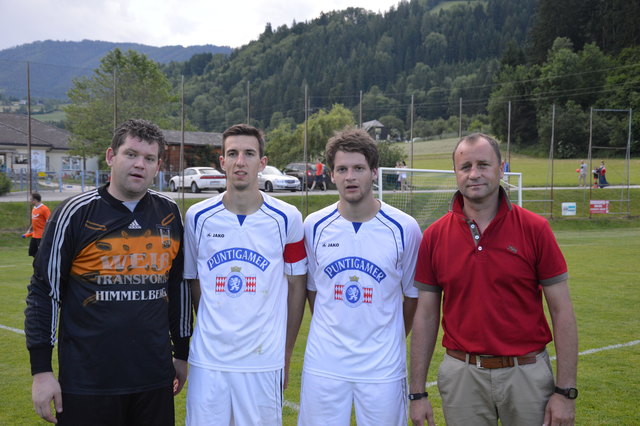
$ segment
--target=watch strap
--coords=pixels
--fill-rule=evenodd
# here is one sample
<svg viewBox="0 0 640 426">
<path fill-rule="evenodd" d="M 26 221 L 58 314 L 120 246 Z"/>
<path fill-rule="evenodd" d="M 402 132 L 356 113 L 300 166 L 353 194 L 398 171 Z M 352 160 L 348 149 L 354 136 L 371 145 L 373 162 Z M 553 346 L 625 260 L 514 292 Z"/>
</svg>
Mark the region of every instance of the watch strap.
<svg viewBox="0 0 640 426">
<path fill-rule="evenodd" d="M 554 390 L 554 392 L 562 395 L 569 399 L 576 399 L 578 395 L 578 390 L 575 388 L 561 388 L 556 386 Z"/>
<path fill-rule="evenodd" d="M 413 401 L 414 400 L 419 400 L 423 398 L 427 398 L 428 396 L 428 392 L 424 391 L 426 392 L 418 393 L 410 393 L 408 396 L 409 400 Z"/>
</svg>

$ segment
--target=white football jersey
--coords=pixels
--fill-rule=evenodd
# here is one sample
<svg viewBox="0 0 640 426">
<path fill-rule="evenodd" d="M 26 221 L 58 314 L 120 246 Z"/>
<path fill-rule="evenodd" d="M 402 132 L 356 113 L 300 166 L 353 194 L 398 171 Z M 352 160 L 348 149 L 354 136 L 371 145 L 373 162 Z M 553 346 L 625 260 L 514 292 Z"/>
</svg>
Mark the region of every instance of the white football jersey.
<svg viewBox="0 0 640 426">
<path fill-rule="evenodd" d="M 304 361 L 304 371 L 322 376 L 356 381 L 385 382 L 406 377 L 406 345 L 403 315 L 403 296 L 417 298 L 419 292 L 412 286 L 421 231 L 414 218 L 391 206 L 381 202 L 381 209 L 373 219 L 363 223 L 354 223 L 343 218 L 338 211 L 337 203 L 308 216 L 304 224 L 306 249 L 309 262 L 308 290 L 317 291 Z"/>
<path fill-rule="evenodd" d="M 258 211 L 249 215 L 233 214 L 224 207 L 221 194 L 192 206 L 187 212 L 185 222 L 184 279 L 200 279 L 201 294 L 194 333 L 191 340 L 189 362 L 199 367 L 223 371 L 246 372 L 269 371 L 283 368 L 286 333 L 288 283 L 285 275 L 305 275 L 308 262 L 304 250 L 301 213 L 293 206 L 263 193 L 264 202 Z"/>
</svg>

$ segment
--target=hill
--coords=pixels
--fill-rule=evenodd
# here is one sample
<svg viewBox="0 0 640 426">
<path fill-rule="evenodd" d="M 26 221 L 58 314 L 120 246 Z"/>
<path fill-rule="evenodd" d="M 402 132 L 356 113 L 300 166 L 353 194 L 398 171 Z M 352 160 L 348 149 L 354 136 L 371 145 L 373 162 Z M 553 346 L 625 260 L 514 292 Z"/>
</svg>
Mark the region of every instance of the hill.
<svg viewBox="0 0 640 426">
<path fill-rule="evenodd" d="M 405 120 L 413 93 L 417 116 L 427 119 L 446 118 L 458 110 L 457 99 L 488 99 L 493 76 L 508 46 L 524 46 L 535 15 L 537 0 L 502 0 L 468 1 L 411 0 L 400 2 L 383 13 L 375 13 L 358 7 L 324 13 L 312 20 L 275 28 L 268 24 L 258 39 L 235 51 L 225 59 L 213 58 L 203 73 L 185 82 L 185 100 L 191 107 L 188 111 L 190 121 L 203 130 L 221 131 L 228 124 L 246 119 L 247 86 L 251 93 L 251 122 L 265 128 L 274 128 L 284 118 L 300 123 L 304 117 L 304 88 L 307 84 L 312 112 L 340 103 L 352 109 L 358 105 L 360 91 L 364 91 L 363 106 L 363 122 L 391 115 Z M 464 112 L 469 115 L 486 112 L 483 104 L 478 103 Z M 167 72 L 177 86 L 180 74 L 168 66 Z"/>
<path fill-rule="evenodd" d="M 101 59 L 106 53 L 116 48 L 123 50 L 135 50 L 160 63 L 181 62 L 187 61 L 195 55 L 204 53 L 229 55 L 232 51 L 230 47 L 207 45 L 185 47 L 181 46 L 171 46 L 157 47 L 133 43 L 116 43 L 101 41 L 85 40 L 78 42 L 45 40 L 26 44 L 8 49 L 0 50 L 0 93 L 22 99 L 26 97 L 26 62 L 30 63 L 32 97 L 43 99 L 65 99 L 67 90 L 71 87 L 72 78 L 91 74 L 94 68 L 98 67 Z"/>
</svg>

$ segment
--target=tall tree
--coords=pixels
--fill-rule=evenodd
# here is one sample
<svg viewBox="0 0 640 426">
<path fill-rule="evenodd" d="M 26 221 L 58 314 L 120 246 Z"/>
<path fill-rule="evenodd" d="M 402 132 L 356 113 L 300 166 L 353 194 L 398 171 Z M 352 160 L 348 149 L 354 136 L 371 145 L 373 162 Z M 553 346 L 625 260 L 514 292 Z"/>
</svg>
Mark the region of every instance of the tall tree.
<svg viewBox="0 0 640 426">
<path fill-rule="evenodd" d="M 351 126 L 355 123 L 353 115 L 348 109 L 341 105 L 335 104 L 330 111 L 321 110 L 311 115 L 308 120 L 307 127 L 308 152 L 309 158 L 314 158 L 323 153 L 327 142 L 334 132 L 342 129 L 347 126 Z M 266 150 L 270 163 L 282 167 L 288 163 L 302 160 L 304 147 L 304 123 L 300 124 L 293 128 L 287 122 L 282 122 L 278 127 L 267 134 L 267 141 Z"/>
<path fill-rule="evenodd" d="M 73 135 L 71 145 L 73 153 L 85 157 L 103 154 L 110 143 L 114 126 L 129 118 L 142 118 L 153 122 L 164 128 L 177 128 L 179 124 L 177 113 L 179 109 L 176 96 L 172 95 L 171 85 L 156 63 L 143 54 L 130 50 L 123 53 L 120 49 L 114 49 L 102 58 L 100 67 L 96 69 L 91 77 L 83 77 L 76 79 L 68 94 L 71 103 L 65 108 L 69 129 Z"/>
</svg>

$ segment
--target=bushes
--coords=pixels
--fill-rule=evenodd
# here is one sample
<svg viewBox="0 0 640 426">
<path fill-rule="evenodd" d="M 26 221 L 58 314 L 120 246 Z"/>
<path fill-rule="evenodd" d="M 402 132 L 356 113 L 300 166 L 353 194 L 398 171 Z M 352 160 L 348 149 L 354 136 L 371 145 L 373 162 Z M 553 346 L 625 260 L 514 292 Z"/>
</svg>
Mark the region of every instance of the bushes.
<svg viewBox="0 0 640 426">
<path fill-rule="evenodd" d="M 10 192 L 11 187 L 12 183 L 11 181 L 5 173 L 0 173 L 0 196 Z"/>
</svg>

